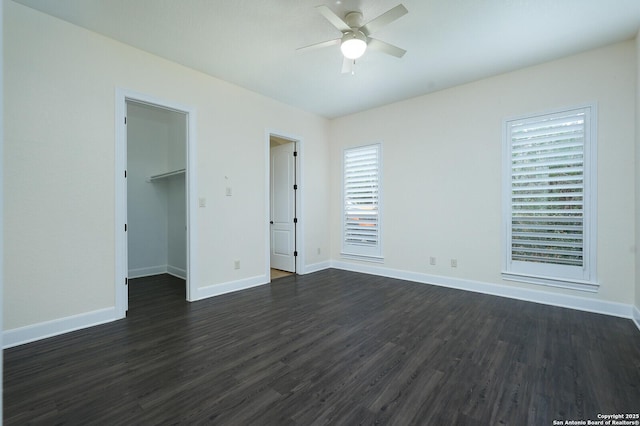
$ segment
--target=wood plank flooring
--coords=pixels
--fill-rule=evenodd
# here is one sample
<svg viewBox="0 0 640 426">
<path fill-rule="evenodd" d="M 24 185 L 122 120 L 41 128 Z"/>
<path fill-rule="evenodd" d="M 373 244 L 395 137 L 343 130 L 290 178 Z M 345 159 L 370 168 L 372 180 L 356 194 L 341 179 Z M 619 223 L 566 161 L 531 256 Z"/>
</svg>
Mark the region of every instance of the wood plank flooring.
<svg viewBox="0 0 640 426">
<path fill-rule="evenodd" d="M 270 276 L 271 280 L 273 280 L 292 275 L 294 273 L 273 268 L 271 268 L 270 271 Z"/>
<path fill-rule="evenodd" d="M 184 282 L 166 275 L 131 281 L 130 309 L 127 319 L 5 350 L 4 361 L 4 421 L 6 425 L 43 424 L 87 425 L 164 424 L 269 425 L 371 424 L 384 425 L 551 425 L 554 420 L 594 420 L 598 414 L 636 413 L 640 412 L 640 332 L 630 320 L 332 269 L 308 275 L 281 278 L 269 285 L 193 303 L 184 301 Z"/>
</svg>

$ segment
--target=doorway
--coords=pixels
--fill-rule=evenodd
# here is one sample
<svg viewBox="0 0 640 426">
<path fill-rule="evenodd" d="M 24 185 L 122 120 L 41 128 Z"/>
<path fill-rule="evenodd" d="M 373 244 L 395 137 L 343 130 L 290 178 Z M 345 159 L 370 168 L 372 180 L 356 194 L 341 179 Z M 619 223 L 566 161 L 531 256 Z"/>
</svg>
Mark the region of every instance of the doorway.
<svg viewBox="0 0 640 426">
<path fill-rule="evenodd" d="M 186 143 L 187 135 L 186 130 L 187 116 L 183 113 L 135 101 L 127 100 L 127 201 L 128 279 L 167 274 L 186 280 Z"/>
<path fill-rule="evenodd" d="M 185 280 L 185 295 L 187 300 L 193 300 L 195 284 L 192 278 L 194 247 L 195 213 L 193 208 L 195 173 L 193 159 L 195 155 L 195 112 L 189 108 L 140 94 L 117 89 L 116 98 L 116 310 L 121 318 L 127 315 L 129 297 L 129 279 L 167 273 Z"/>
<path fill-rule="evenodd" d="M 298 273 L 298 257 L 299 211 L 300 189 L 298 185 L 299 171 L 299 140 L 274 134 L 269 134 L 269 273 L 271 280 L 285 276 Z"/>
</svg>

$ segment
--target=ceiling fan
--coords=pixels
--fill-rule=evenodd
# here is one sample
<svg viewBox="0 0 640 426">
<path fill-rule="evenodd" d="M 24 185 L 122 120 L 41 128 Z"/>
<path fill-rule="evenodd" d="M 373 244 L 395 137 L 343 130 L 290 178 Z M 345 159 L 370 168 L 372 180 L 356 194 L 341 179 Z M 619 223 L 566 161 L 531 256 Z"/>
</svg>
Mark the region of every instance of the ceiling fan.
<svg viewBox="0 0 640 426">
<path fill-rule="evenodd" d="M 356 59 L 360 58 L 368 48 L 373 49 L 400 58 L 405 54 L 406 50 L 382 41 L 369 37 L 372 33 L 405 15 L 409 12 L 403 5 L 399 4 L 386 12 L 363 25 L 362 20 L 362 13 L 355 11 L 347 13 L 344 20 L 337 15 L 325 5 L 315 7 L 326 19 L 342 33 L 342 37 L 314 44 L 297 49 L 300 52 L 336 45 L 340 45 L 344 57 L 342 69 L 342 73 L 353 73 L 353 69 Z"/>
</svg>

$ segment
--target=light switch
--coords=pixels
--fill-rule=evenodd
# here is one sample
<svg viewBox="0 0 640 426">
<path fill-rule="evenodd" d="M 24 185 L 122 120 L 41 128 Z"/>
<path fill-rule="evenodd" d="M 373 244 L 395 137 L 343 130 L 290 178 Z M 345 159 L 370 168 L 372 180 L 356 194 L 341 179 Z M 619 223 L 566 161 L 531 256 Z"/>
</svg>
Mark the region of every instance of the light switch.
<svg viewBox="0 0 640 426">
<path fill-rule="evenodd" d="M 230 187 L 226 187 L 226 196 L 232 196 L 232 188 Z"/>
<path fill-rule="evenodd" d="M 206 198 L 199 198 L 199 207 L 206 207 Z"/>
</svg>

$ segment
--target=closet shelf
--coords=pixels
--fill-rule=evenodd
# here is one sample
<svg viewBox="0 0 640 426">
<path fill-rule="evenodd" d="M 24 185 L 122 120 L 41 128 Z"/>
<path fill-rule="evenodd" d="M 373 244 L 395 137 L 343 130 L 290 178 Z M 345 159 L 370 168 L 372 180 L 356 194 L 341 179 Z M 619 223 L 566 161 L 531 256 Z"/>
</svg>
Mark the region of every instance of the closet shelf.
<svg viewBox="0 0 640 426">
<path fill-rule="evenodd" d="M 162 179 L 186 173 L 184 168 L 164 173 L 154 175 L 150 176 L 147 180 L 149 182 L 153 182 L 153 181 Z"/>
</svg>

